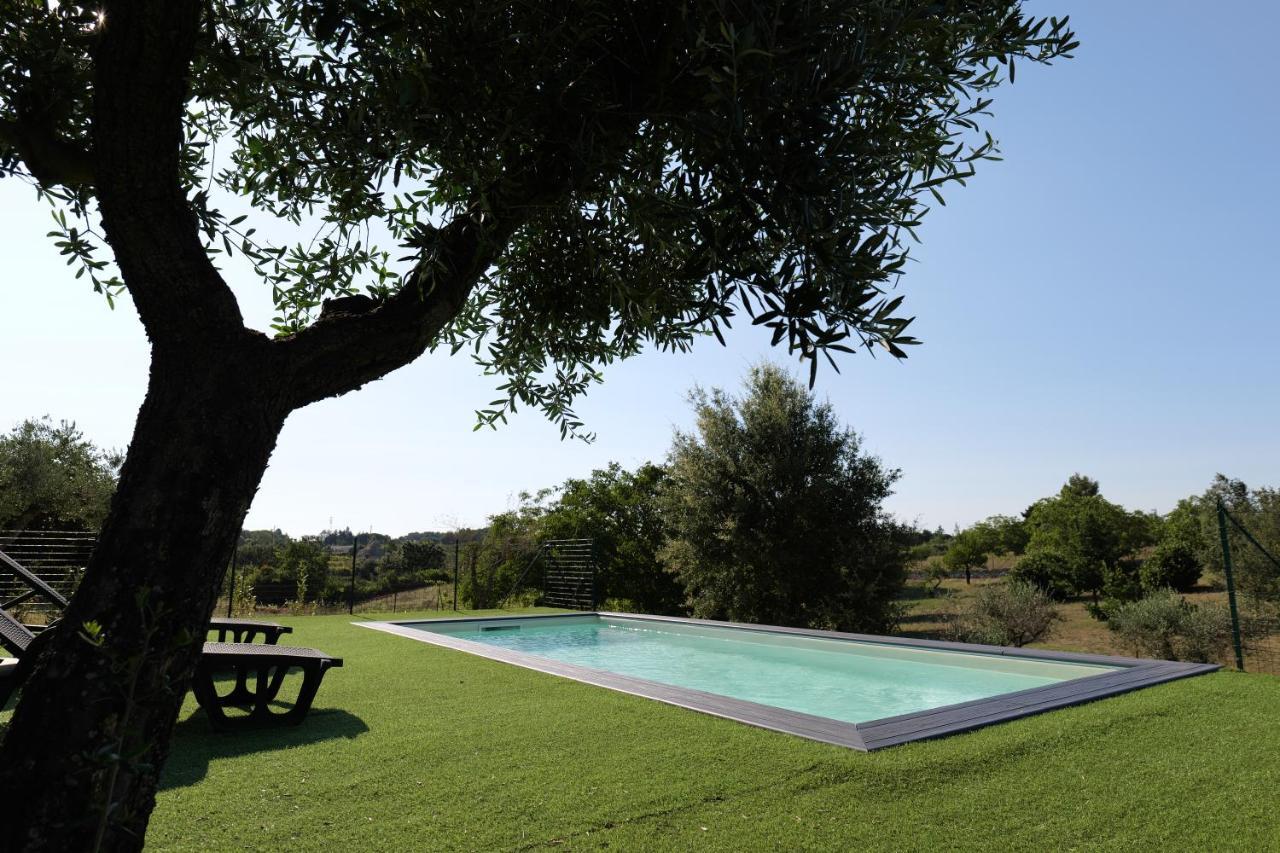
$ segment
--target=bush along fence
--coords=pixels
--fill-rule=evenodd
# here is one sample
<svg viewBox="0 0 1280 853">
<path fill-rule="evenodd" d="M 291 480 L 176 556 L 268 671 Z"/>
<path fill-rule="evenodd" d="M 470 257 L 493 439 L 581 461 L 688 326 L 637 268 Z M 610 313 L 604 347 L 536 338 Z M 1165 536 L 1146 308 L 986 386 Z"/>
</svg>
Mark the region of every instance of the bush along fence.
<svg viewBox="0 0 1280 853">
<path fill-rule="evenodd" d="M 458 574 L 465 566 L 469 543 L 456 541 L 423 543 L 406 566 L 383 560 L 382 543 L 365 539 L 365 534 L 355 534 L 349 544 L 329 546 L 295 540 L 271 553 L 267 559 L 252 546 L 238 547 L 227 572 L 218 609 L 228 615 L 247 615 L 260 610 L 324 614 L 421 610 L 456 610 L 464 604 L 458 601 Z"/>
<path fill-rule="evenodd" d="M 1218 529 L 1231 623 L 1232 651 L 1236 668 L 1242 671 L 1266 672 L 1280 675 L 1280 560 L 1273 551 L 1260 543 L 1258 537 L 1219 500 L 1217 504 Z"/>
</svg>

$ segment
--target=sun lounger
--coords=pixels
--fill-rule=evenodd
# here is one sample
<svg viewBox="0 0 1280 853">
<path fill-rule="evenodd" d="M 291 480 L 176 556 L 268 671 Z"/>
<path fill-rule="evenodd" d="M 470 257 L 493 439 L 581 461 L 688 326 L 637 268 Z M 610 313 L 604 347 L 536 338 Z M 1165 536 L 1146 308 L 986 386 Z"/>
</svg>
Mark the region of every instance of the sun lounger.
<svg viewBox="0 0 1280 853">
<path fill-rule="evenodd" d="M 254 643 L 259 633 L 263 638 L 262 642 L 268 644 L 276 644 L 282 635 L 292 632 L 293 628 L 276 623 L 246 619 L 222 618 L 210 619 L 209 628 L 218 632 L 217 642 Z"/>
<path fill-rule="evenodd" d="M 16 690 L 25 674 L 19 666 L 21 656 L 28 650 L 35 637 L 34 633 L 5 610 L 0 609 L 0 646 L 15 657 L 0 660 L 0 709 L 3 709 L 12 693 Z"/>
<path fill-rule="evenodd" d="M 0 603 L 0 607 L 7 609 L 22 603 L 37 595 L 42 595 L 58 608 L 65 608 L 69 602 L 64 596 L 50 586 L 42 579 L 0 550 L 0 571 L 6 571 L 11 573 L 28 586 L 28 590 L 11 599 Z"/>
<path fill-rule="evenodd" d="M 313 649 L 249 643 L 206 643 L 195 673 L 192 689 L 215 729 L 230 730 L 283 724 L 296 726 L 306 716 L 324 675 L 330 668 L 342 666 L 342 660 Z M 303 672 L 303 682 L 292 708 L 284 712 L 271 711 L 271 704 L 279 693 L 288 670 L 297 668 Z M 217 696 L 215 675 L 233 673 L 237 684 L 226 696 Z M 226 707 L 240 707 L 249 709 L 248 716 L 227 717 Z M 251 692 L 246 685 L 251 676 L 256 686 Z"/>
<path fill-rule="evenodd" d="M 278 623 L 246 619 L 216 618 L 210 620 L 209 629 L 218 632 L 217 642 L 254 642 L 260 633 L 263 642 L 274 645 L 283 634 L 292 633 L 292 628 Z M 0 573 L 8 572 L 27 586 L 27 590 L 8 600 L 0 603 L 0 608 L 10 609 L 36 596 L 42 596 L 60 611 L 69 604 L 66 598 L 41 578 L 8 555 L 0 550 Z"/>
<path fill-rule="evenodd" d="M 215 729 L 230 730 L 278 725 L 298 725 L 306 717 L 325 672 L 330 668 L 342 666 L 342 660 L 314 649 L 288 647 L 266 644 L 209 642 L 204 644 L 191 688 Z M 17 665 L 37 637 L 33 632 L 5 610 L 0 609 L 0 645 L 20 659 L 0 665 L 0 709 L 26 675 L 26 668 Z M 288 671 L 293 668 L 302 669 L 303 683 L 293 707 L 285 712 L 275 712 L 269 707 L 279 693 Z M 232 673 L 237 681 L 233 690 L 225 696 L 218 697 L 215 686 L 215 676 L 221 673 Z M 247 716 L 226 716 L 226 707 L 245 707 L 250 711 Z M 250 676 L 254 677 L 255 689 L 250 691 L 247 684 Z"/>
</svg>

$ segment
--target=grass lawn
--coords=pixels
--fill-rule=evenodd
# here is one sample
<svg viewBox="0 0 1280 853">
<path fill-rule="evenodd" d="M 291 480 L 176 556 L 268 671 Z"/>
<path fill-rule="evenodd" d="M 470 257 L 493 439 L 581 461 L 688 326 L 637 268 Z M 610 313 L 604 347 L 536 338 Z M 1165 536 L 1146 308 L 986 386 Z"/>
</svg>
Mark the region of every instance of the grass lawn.
<svg viewBox="0 0 1280 853">
<path fill-rule="evenodd" d="M 802 740 L 350 625 L 347 616 L 293 618 L 293 641 L 345 657 L 346 666 L 328 674 L 310 718 L 298 729 L 215 735 L 190 699 L 183 712 L 148 837 L 153 850 L 482 850 L 554 847 L 670 850 L 703 849 L 1242 849 L 1280 849 L 1280 821 L 1273 796 L 1280 784 L 1280 678 L 1227 673 L 1195 678 L 938 741 L 917 743 L 868 755 Z"/>
</svg>

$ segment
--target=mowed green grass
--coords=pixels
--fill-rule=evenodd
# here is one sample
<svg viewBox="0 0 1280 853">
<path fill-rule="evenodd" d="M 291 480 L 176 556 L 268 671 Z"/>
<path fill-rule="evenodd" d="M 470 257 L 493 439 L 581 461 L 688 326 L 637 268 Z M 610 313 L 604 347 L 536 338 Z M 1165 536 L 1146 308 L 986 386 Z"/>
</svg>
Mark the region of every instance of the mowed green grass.
<svg viewBox="0 0 1280 853">
<path fill-rule="evenodd" d="M 1280 849 L 1280 816 L 1273 796 L 1280 787 L 1280 678 L 1227 673 L 1196 678 L 944 739 L 865 754 L 803 740 L 353 626 L 346 617 L 301 617 L 290 640 L 345 657 L 346 667 L 329 672 L 310 718 L 298 729 L 215 735 L 191 700 L 183 711 L 148 836 L 149 850 L 490 850 L 543 848 L 657 850 L 814 850 Z"/>
</svg>

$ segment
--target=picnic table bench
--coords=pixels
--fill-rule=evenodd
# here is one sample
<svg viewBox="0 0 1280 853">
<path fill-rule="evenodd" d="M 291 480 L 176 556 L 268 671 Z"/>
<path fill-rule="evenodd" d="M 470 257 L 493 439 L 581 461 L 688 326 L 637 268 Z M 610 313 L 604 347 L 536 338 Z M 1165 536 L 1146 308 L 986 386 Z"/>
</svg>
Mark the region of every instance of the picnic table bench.
<svg viewBox="0 0 1280 853">
<path fill-rule="evenodd" d="M 342 660 L 310 648 L 287 647 L 270 644 L 206 642 L 192 682 L 193 693 L 216 730 L 232 730 L 284 724 L 297 726 L 307 714 L 325 673 L 330 668 L 342 666 Z M 303 682 L 293 707 L 285 712 L 273 712 L 270 706 L 279 693 L 288 671 L 295 668 L 302 670 Z M 235 674 L 235 687 L 225 696 L 218 696 L 214 676 L 226 673 Z M 230 717 L 224 712 L 227 707 L 240 707 L 249 709 L 248 715 Z M 255 685 L 253 691 L 247 687 L 251 675 Z"/>
<path fill-rule="evenodd" d="M 283 634 L 292 633 L 292 627 L 276 623 L 248 619 L 228 618 L 212 618 L 209 623 L 209 630 L 218 631 L 217 642 L 253 643 L 260 632 L 263 636 L 263 643 L 276 644 Z"/>
</svg>

